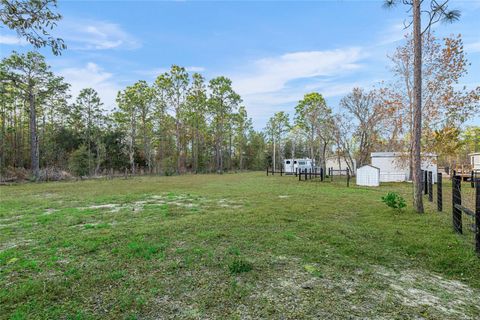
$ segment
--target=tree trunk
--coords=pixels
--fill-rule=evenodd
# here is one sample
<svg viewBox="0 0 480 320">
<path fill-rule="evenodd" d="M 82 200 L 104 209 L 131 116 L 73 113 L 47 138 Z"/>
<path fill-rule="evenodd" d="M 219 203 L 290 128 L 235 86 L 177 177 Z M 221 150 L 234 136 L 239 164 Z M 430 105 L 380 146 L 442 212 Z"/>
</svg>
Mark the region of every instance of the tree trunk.
<svg viewBox="0 0 480 320">
<path fill-rule="evenodd" d="M 6 166 L 6 159 L 5 161 L 6 155 L 6 142 L 5 144 L 6 136 L 6 123 L 5 123 L 7 118 L 5 105 L 2 105 L 2 110 L 1 115 L 3 119 L 2 124 L 1 136 L 0 157 L 0 181 L 2 180 L 1 175 L 3 170 Z"/>
<path fill-rule="evenodd" d="M 230 129 L 229 134 L 229 170 L 232 171 L 233 171 L 233 167 L 232 154 L 232 134 Z"/>
<path fill-rule="evenodd" d="M 136 124 L 135 119 L 136 115 L 134 111 L 132 111 L 131 118 L 131 133 L 130 140 L 129 153 L 129 157 L 132 175 L 135 175 L 135 155 L 135 149 L 136 129 Z"/>
<path fill-rule="evenodd" d="M 419 213 L 423 213 L 424 211 L 422 193 L 421 168 L 421 141 L 422 119 L 422 76 L 421 72 L 422 68 L 422 46 L 421 23 L 421 0 L 413 0 L 413 16 L 414 50 L 414 107 L 413 130 L 413 189 L 414 193 L 413 197 L 415 210 Z"/>
<path fill-rule="evenodd" d="M 31 88 L 29 91 L 30 121 L 30 133 L 31 147 L 30 152 L 31 150 L 31 166 L 32 172 L 36 182 L 39 180 L 39 159 L 38 138 L 36 132 L 36 119 L 35 98 Z"/>
<path fill-rule="evenodd" d="M 182 154 L 180 138 L 180 123 L 178 119 L 176 120 L 175 131 L 176 139 L 177 159 L 177 172 L 178 174 L 182 173 Z M 177 109 L 177 116 L 179 114 Z"/>
<path fill-rule="evenodd" d="M 323 140 L 322 151 L 322 158 L 320 163 L 323 169 L 323 172 L 326 172 L 326 150 L 328 143 L 326 140 L 324 142 Z"/>
<path fill-rule="evenodd" d="M 88 172 L 90 176 L 92 173 L 92 161 L 91 142 L 91 131 L 90 133 L 92 117 L 91 116 L 91 105 L 89 104 L 87 108 L 87 139 L 88 161 Z"/>
<path fill-rule="evenodd" d="M 276 144 L 275 137 L 273 137 L 273 171 L 275 171 L 276 163 Z"/>
<path fill-rule="evenodd" d="M 199 154 L 198 156 L 199 150 L 199 136 L 198 121 L 196 121 L 195 135 L 194 136 L 192 149 L 193 155 L 193 170 L 197 175 L 198 171 L 198 164 Z"/>
<path fill-rule="evenodd" d="M 311 130 L 310 145 L 310 157 L 312 161 L 315 159 L 314 148 L 314 128 L 313 126 Z"/>
<path fill-rule="evenodd" d="M 243 149 L 241 145 L 239 148 L 239 170 L 242 171 L 243 169 Z"/>
<path fill-rule="evenodd" d="M 142 130 L 143 138 L 143 143 L 144 155 L 148 169 L 148 174 L 152 174 L 152 170 L 151 155 L 150 144 L 149 140 L 147 136 L 146 125 L 147 127 L 145 116 L 145 114 L 143 114 L 143 118 L 142 122 L 143 122 L 142 126 L 143 126 Z"/>
<path fill-rule="evenodd" d="M 218 143 L 217 147 L 218 153 L 218 167 L 217 169 L 218 173 L 223 174 L 223 155 L 224 135 L 224 125 L 223 120 L 224 122 L 223 111 L 220 116 L 220 121 L 218 133 Z"/>
<path fill-rule="evenodd" d="M 97 161 L 95 169 L 95 176 L 98 176 L 99 171 L 101 163 L 101 159 L 100 148 L 99 142 L 97 140 L 96 147 L 96 151 Z"/>
</svg>

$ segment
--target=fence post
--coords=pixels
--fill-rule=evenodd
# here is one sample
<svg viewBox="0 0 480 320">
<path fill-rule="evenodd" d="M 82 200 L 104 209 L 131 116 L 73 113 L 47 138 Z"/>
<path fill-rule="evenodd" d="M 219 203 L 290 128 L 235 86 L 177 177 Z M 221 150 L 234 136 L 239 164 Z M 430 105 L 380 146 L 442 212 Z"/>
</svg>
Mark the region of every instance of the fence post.
<svg viewBox="0 0 480 320">
<path fill-rule="evenodd" d="M 428 192 L 428 198 L 429 202 L 433 202 L 433 173 L 434 172 L 430 171 L 428 173 L 428 187 L 429 185 Z"/>
<path fill-rule="evenodd" d="M 422 192 L 424 189 L 424 184 L 425 186 L 424 179 L 425 175 L 424 174 L 424 170 L 421 170 L 421 178 Z"/>
<path fill-rule="evenodd" d="M 459 176 L 454 176 L 452 182 L 452 212 L 453 224 L 454 230 L 458 233 L 462 234 L 462 213 L 460 209 L 456 208 L 456 205 L 461 205 L 461 177 Z"/>
<path fill-rule="evenodd" d="M 425 170 L 424 173 L 424 194 L 427 195 L 428 193 L 428 171 Z"/>
<path fill-rule="evenodd" d="M 320 169 L 320 178 L 323 183 L 324 180 L 324 170 L 322 166 Z"/>
<path fill-rule="evenodd" d="M 476 188 L 475 215 L 475 227 L 476 233 L 475 237 L 476 243 L 476 251 L 480 256 L 480 178 L 477 178 L 475 182 Z"/>
<path fill-rule="evenodd" d="M 331 172 L 330 179 L 332 183 L 333 181 L 333 167 L 331 167 Z"/>
<path fill-rule="evenodd" d="M 266 173 L 267 177 L 269 174 L 269 168 L 267 165 Z"/>
<path fill-rule="evenodd" d="M 295 168 L 295 177 L 297 177 L 298 168 Z"/>
<path fill-rule="evenodd" d="M 281 165 L 280 168 L 280 176 L 283 176 L 283 165 Z"/>
<path fill-rule="evenodd" d="M 471 172 L 471 188 L 475 188 L 475 174 L 473 170 Z"/>
<path fill-rule="evenodd" d="M 298 169 L 298 173 L 299 181 L 303 180 L 301 178 L 301 173 L 302 175 L 301 169 L 297 168 Z"/>
<path fill-rule="evenodd" d="M 349 168 L 346 169 L 347 179 L 347 187 L 349 187 L 350 181 L 350 172 Z"/>
<path fill-rule="evenodd" d="M 308 179 L 308 170 L 306 167 L 304 170 L 305 177 L 305 181 L 309 180 Z"/>
<path fill-rule="evenodd" d="M 442 192 L 442 173 L 437 173 L 437 209 L 440 213 L 443 209 L 443 205 Z"/>
</svg>

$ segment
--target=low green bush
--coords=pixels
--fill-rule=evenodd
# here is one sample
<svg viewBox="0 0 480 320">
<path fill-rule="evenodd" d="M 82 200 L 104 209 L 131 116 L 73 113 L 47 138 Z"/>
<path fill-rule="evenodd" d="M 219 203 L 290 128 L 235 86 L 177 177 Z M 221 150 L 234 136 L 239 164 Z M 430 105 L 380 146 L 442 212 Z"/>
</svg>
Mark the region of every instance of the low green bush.
<svg viewBox="0 0 480 320">
<path fill-rule="evenodd" d="M 388 195 L 382 197 L 382 202 L 383 202 L 389 207 L 395 209 L 400 210 L 406 207 L 406 203 L 404 198 L 398 194 L 394 192 L 390 192 L 386 194 Z"/>
</svg>

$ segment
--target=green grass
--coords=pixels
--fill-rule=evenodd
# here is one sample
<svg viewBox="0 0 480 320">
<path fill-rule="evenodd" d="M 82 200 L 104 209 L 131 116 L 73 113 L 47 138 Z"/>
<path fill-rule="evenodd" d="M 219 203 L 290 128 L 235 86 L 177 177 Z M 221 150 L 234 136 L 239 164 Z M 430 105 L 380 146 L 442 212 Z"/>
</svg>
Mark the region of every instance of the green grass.
<svg viewBox="0 0 480 320">
<path fill-rule="evenodd" d="M 166 318 L 199 319 L 283 318 L 287 319 L 369 317 L 399 319 L 421 317 L 429 319 L 480 318 L 480 259 L 475 255 L 471 236 L 458 236 L 452 232 L 450 208 L 445 200 L 444 213 L 436 213 L 432 204 L 427 203 L 427 214 L 419 215 L 411 212 L 411 184 L 386 184 L 379 188 L 346 187 L 344 181 L 324 182 L 300 182 L 293 177 L 266 177 L 264 173 L 159 177 L 17 185 L 0 187 L 0 319 L 151 319 Z M 407 208 L 401 212 L 388 208 L 380 199 L 389 192 L 397 192 L 407 200 Z M 445 199 L 448 199 L 448 183 L 444 182 Z"/>
</svg>

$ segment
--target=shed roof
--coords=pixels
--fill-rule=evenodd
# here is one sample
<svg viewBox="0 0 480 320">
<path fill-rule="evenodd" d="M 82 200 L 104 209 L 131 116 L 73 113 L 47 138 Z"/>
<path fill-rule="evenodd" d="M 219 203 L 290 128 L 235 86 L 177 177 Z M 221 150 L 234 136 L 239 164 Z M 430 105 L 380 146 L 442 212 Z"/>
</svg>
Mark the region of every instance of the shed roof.
<svg viewBox="0 0 480 320">
<path fill-rule="evenodd" d="M 377 170 L 379 170 L 381 169 L 377 167 L 369 164 L 365 165 L 357 169 L 357 171 L 365 167 L 369 167 L 373 168 Z"/>
<path fill-rule="evenodd" d="M 403 152 L 372 152 L 371 155 L 371 157 L 399 157 L 406 154 Z M 431 153 L 422 153 L 421 156 L 428 157 L 437 157 L 437 154 Z"/>
</svg>

